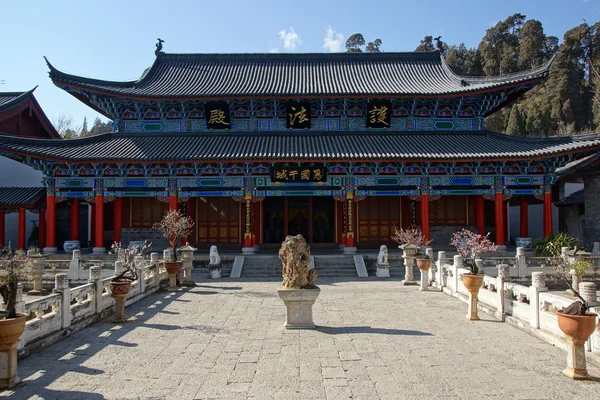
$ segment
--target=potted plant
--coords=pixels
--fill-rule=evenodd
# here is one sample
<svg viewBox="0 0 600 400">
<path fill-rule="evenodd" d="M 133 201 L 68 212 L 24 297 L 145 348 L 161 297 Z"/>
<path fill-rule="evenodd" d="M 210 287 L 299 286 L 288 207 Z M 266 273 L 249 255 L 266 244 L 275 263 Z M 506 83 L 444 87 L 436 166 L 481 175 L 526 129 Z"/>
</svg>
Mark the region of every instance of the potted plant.
<svg viewBox="0 0 600 400">
<path fill-rule="evenodd" d="M 562 372 L 567 376 L 576 380 L 589 379 L 586 367 L 585 353 L 584 344 L 596 328 L 597 322 L 597 314 L 589 311 L 590 305 L 580 294 L 578 290 L 572 283 L 570 277 L 573 269 L 575 273 L 583 276 L 584 271 L 589 267 L 589 263 L 582 260 L 577 260 L 577 247 L 573 253 L 573 258 L 565 257 L 554 257 L 548 260 L 555 270 L 555 278 L 561 280 L 566 284 L 577 300 L 564 309 L 557 311 L 557 316 L 558 326 L 565 335 L 567 339 L 567 368 Z M 550 254 L 561 254 L 557 244 L 548 244 Z"/>
<path fill-rule="evenodd" d="M 133 245 L 123 246 L 120 243 L 114 242 L 111 249 L 111 254 L 116 254 L 117 258 L 115 265 L 116 275 L 112 278 L 110 283 L 111 287 L 111 294 L 115 301 L 115 316 L 113 320 L 114 323 L 122 323 L 127 321 L 125 314 L 125 300 L 131 289 L 131 284 L 139 278 L 138 270 L 142 268 L 144 263 L 143 256 L 150 247 L 150 243 L 144 242 L 142 246 Z"/>
<path fill-rule="evenodd" d="M 177 277 L 182 266 L 182 262 L 177 260 L 176 249 L 181 239 L 189 235 L 192 231 L 194 223 L 191 217 L 187 217 L 178 210 L 168 210 L 165 214 L 162 220 L 158 223 L 154 224 L 154 228 L 161 232 L 162 234 L 167 240 L 171 249 L 171 260 L 169 261 L 165 260 L 164 263 L 169 275 L 169 290 L 176 290 Z"/>
<path fill-rule="evenodd" d="M 406 256 L 411 257 L 415 257 L 419 252 L 420 246 L 428 246 L 432 241 L 425 238 L 422 234 L 421 227 L 412 226 L 406 229 L 394 227 L 394 233 L 392 236 L 392 240 L 399 244 L 399 248 L 403 250 Z"/>
<path fill-rule="evenodd" d="M 18 384 L 20 380 L 17 373 L 17 352 L 16 348 L 18 341 L 24 330 L 26 322 L 27 315 L 16 312 L 16 308 L 18 287 L 20 282 L 27 279 L 27 265 L 31 262 L 23 251 L 12 252 L 10 245 L 6 248 L 0 249 L 0 293 L 6 306 L 5 310 L 0 312 L 1 317 L 0 322 L 0 365 L 0 389 L 11 388 Z"/>
<path fill-rule="evenodd" d="M 282 262 L 282 273 L 283 281 L 277 293 L 286 306 L 286 323 L 283 325 L 288 329 L 308 329 L 315 328 L 312 312 L 312 307 L 316 299 L 320 293 L 320 289 L 315 283 L 317 276 L 316 270 L 311 267 L 311 255 L 309 247 L 302 235 L 298 235 L 294 236 L 288 235 L 284 241 L 279 251 L 279 256 Z"/>
<path fill-rule="evenodd" d="M 467 319 L 472 320 L 479 320 L 477 307 L 478 301 L 478 293 L 483 284 L 483 276 L 477 264 L 476 260 L 482 253 L 495 252 L 499 247 L 489 240 L 489 233 L 484 236 L 463 228 L 463 229 L 453 234 L 450 244 L 456 248 L 464 263 L 469 269 L 468 273 L 462 275 L 462 280 L 464 285 L 469 292 L 469 311 L 467 315 Z"/>
</svg>

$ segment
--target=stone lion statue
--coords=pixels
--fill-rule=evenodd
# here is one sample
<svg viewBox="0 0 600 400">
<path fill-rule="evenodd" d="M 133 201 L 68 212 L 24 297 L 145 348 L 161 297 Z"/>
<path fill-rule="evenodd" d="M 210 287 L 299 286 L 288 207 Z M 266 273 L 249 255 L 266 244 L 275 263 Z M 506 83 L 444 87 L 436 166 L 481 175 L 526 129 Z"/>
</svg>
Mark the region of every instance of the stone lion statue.
<svg viewBox="0 0 600 400">
<path fill-rule="evenodd" d="M 315 286 L 317 275 L 315 268 L 309 270 L 308 267 L 311 262 L 311 255 L 309 247 L 302 235 L 298 235 L 294 236 L 288 235 L 283 242 L 279 252 L 279 256 L 282 262 L 282 274 L 283 278 L 282 287 L 291 288 L 307 288 Z"/>
<path fill-rule="evenodd" d="M 388 250 L 386 245 L 382 245 L 381 244 L 380 249 L 377 259 L 377 263 L 381 264 L 385 264 L 388 263 Z"/>
<path fill-rule="evenodd" d="M 221 263 L 221 259 L 218 252 L 217 247 L 218 246 L 213 245 L 210 247 L 209 260 L 209 264 L 212 265 L 218 265 Z"/>
</svg>

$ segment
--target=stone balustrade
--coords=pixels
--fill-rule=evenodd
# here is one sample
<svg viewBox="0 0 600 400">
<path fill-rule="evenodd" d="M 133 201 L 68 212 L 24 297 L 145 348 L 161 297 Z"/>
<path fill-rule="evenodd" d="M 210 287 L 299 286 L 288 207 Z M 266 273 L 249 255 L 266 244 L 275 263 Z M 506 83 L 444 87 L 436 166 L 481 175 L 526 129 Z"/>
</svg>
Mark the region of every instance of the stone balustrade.
<svg viewBox="0 0 600 400">
<path fill-rule="evenodd" d="M 53 294 L 36 298 L 30 301 L 25 301 L 23 297 L 23 287 L 20 283 L 16 307 L 18 311 L 28 315 L 25 329 L 18 346 L 19 356 L 25 356 L 51 344 L 85 327 L 106 317 L 114 312 L 114 300 L 111 296 L 111 277 L 102 278 L 101 266 L 91 266 L 88 271 L 88 283 L 72 288 L 69 286 L 71 273 L 56 273 Z M 163 265 L 159 262 L 157 253 L 152 253 L 146 265 L 141 268 L 138 280 L 132 282 L 132 288 L 127 298 L 126 305 L 132 304 L 153 293 L 166 284 L 168 280 L 167 273 Z M 117 265 L 114 269 L 118 270 L 121 266 Z"/>
</svg>

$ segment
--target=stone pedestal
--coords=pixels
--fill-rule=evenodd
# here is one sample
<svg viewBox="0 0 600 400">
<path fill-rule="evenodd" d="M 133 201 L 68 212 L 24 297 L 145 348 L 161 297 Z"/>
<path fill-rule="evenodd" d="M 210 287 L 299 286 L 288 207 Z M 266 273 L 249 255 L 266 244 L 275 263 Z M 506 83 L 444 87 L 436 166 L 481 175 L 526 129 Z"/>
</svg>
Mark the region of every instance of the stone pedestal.
<svg viewBox="0 0 600 400">
<path fill-rule="evenodd" d="M 29 295 L 39 295 L 46 294 L 42 287 L 42 278 L 43 272 L 45 265 L 45 257 L 37 252 L 37 250 L 28 250 L 27 253 L 28 256 L 31 260 L 31 270 L 33 278 L 33 289 L 28 292 Z"/>
<path fill-rule="evenodd" d="M 581 340 L 568 337 L 566 338 L 567 350 L 567 368 L 563 370 L 563 374 L 574 380 L 585 380 L 590 378 L 587 372 L 585 353 L 584 345 L 586 340 Z"/>
<path fill-rule="evenodd" d="M 93 253 L 96 254 L 106 254 L 107 252 L 106 248 L 102 247 L 94 247 L 92 250 Z"/>
<path fill-rule="evenodd" d="M 209 274 L 212 280 L 213 279 L 220 279 L 222 276 L 221 270 L 221 266 L 220 264 L 212 265 L 214 264 L 209 264 L 208 269 L 209 267 Z"/>
<path fill-rule="evenodd" d="M 242 249 L 242 253 L 245 254 L 254 254 L 256 253 L 256 249 L 253 247 L 243 247 Z"/>
<path fill-rule="evenodd" d="M 129 292 L 131 289 L 131 282 L 111 282 L 111 295 L 115 300 L 115 314 L 112 323 L 123 323 L 127 321 L 125 314 L 125 301 Z"/>
<path fill-rule="evenodd" d="M 464 285 L 469 292 L 469 302 L 468 313 L 465 317 L 469 320 L 475 321 L 480 319 L 478 316 L 478 293 L 483 284 L 483 275 L 473 275 L 463 274 L 462 277 Z"/>
<path fill-rule="evenodd" d="M 183 286 L 191 287 L 196 285 L 192 278 L 192 271 L 193 267 L 194 253 L 197 249 L 189 245 L 189 243 L 185 243 L 187 244 L 177 250 L 182 254 L 182 262 L 184 273 L 184 278 L 182 282 Z"/>
<path fill-rule="evenodd" d="M 390 277 L 389 268 L 389 263 L 379 263 L 378 261 L 377 266 L 376 276 L 382 278 L 388 278 Z"/>
<path fill-rule="evenodd" d="M 283 326 L 287 329 L 312 329 L 316 327 L 313 321 L 312 307 L 316 299 L 320 293 L 320 289 L 279 289 L 278 294 L 286 306 L 286 322 Z"/>
<path fill-rule="evenodd" d="M 176 291 L 177 289 L 177 277 L 179 274 L 180 269 L 182 264 L 181 261 L 177 261 L 173 262 L 171 261 L 169 262 L 164 262 L 165 267 L 167 270 L 169 278 L 169 286 L 167 290 L 170 291 Z"/>
<path fill-rule="evenodd" d="M 24 331 L 26 320 L 26 316 L 19 313 L 17 318 L 0 320 L 0 325 L 4 335 L 0 339 L 0 389 L 10 389 L 22 381 L 18 376 L 17 363 L 17 345 L 20 337 Z"/>
</svg>

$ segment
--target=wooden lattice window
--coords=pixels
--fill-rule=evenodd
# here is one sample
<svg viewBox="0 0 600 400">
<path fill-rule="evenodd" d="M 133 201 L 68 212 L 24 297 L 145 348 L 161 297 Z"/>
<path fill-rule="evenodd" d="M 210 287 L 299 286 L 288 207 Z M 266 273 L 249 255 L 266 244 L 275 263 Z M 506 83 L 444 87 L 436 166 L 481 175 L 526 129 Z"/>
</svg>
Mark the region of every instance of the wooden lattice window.
<svg viewBox="0 0 600 400">
<path fill-rule="evenodd" d="M 436 226 L 462 226 L 469 225 L 475 221 L 475 202 L 467 196 L 443 196 L 438 200 L 430 202 L 430 224 Z"/>
<path fill-rule="evenodd" d="M 400 197 L 385 197 L 368 197 L 364 200 L 357 203 L 358 207 L 359 233 L 359 240 L 362 244 L 366 242 L 383 243 L 390 242 L 394 227 L 401 226 Z"/>
<path fill-rule="evenodd" d="M 161 220 L 168 208 L 168 204 L 160 202 L 155 198 L 151 197 L 146 197 L 142 198 L 131 198 L 131 227 L 152 227 L 154 223 L 159 222 Z"/>
<path fill-rule="evenodd" d="M 203 243 L 239 243 L 239 232 L 240 226 L 239 222 L 240 216 L 240 203 L 236 202 L 231 197 L 199 197 L 197 200 L 197 216 L 196 225 L 198 242 Z"/>
</svg>

